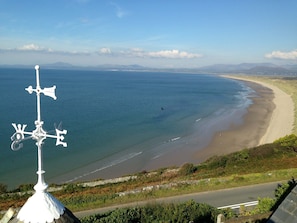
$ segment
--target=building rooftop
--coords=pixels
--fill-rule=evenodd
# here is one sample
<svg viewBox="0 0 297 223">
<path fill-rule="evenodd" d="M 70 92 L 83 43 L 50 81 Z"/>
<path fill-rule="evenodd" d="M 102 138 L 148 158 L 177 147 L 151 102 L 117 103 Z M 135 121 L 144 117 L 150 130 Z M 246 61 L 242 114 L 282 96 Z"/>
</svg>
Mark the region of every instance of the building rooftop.
<svg viewBox="0 0 297 223">
<path fill-rule="evenodd" d="M 279 206 L 276 210 L 271 216 L 267 222 L 268 223 L 296 223 L 297 221 L 297 184 L 288 195 Z"/>
</svg>

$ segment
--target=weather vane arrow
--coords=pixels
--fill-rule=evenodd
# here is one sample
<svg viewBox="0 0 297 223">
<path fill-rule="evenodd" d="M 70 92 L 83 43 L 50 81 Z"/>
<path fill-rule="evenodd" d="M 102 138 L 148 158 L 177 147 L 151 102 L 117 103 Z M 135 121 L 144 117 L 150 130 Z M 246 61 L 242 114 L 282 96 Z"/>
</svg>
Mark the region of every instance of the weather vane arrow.
<svg viewBox="0 0 297 223">
<path fill-rule="evenodd" d="M 36 129 L 32 131 L 25 131 L 27 124 L 19 124 L 11 123 L 16 132 L 11 137 L 12 142 L 11 147 L 12 150 L 16 151 L 22 148 L 23 146 L 22 142 L 28 139 L 32 139 L 36 141 L 36 144 L 38 148 L 38 169 L 37 173 L 38 177 L 38 181 L 34 188 L 35 190 L 44 191 L 48 186 L 44 181 L 43 174 L 46 172 L 43 170 L 42 157 L 42 147 L 43 141 L 47 138 L 52 138 L 56 139 L 56 145 L 62 145 L 63 147 L 67 147 L 67 143 L 63 142 L 65 133 L 66 135 L 68 130 L 63 130 L 55 129 L 56 134 L 54 135 L 49 134 L 42 128 L 43 122 L 41 119 L 40 98 L 40 94 L 42 93 L 46 96 L 52 97 L 55 101 L 57 99 L 55 93 L 56 86 L 41 89 L 39 79 L 39 66 L 37 65 L 35 66 L 36 74 L 36 86 L 35 90 L 32 86 L 30 86 L 24 90 L 28 91 L 31 95 L 35 91 L 37 98 L 37 120 L 35 121 L 35 125 Z"/>
</svg>

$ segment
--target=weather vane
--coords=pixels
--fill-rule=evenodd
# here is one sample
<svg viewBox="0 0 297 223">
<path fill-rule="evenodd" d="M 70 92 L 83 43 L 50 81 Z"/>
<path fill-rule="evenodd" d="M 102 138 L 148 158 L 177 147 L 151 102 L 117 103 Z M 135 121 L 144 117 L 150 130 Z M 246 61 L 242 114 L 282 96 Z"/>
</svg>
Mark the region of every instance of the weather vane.
<svg viewBox="0 0 297 223">
<path fill-rule="evenodd" d="M 12 142 L 11 147 L 12 150 L 16 151 L 22 148 L 23 146 L 22 142 L 28 139 L 32 139 L 36 141 L 36 145 L 38 148 L 38 169 L 37 173 L 38 177 L 38 182 L 34 187 L 35 191 L 45 191 L 48 186 L 44 181 L 43 173 L 44 175 L 45 171 L 43 170 L 42 151 L 42 147 L 43 141 L 47 138 L 56 138 L 56 145 L 62 145 L 63 147 L 67 147 L 67 143 L 63 142 L 65 133 L 66 135 L 68 130 L 63 130 L 55 129 L 56 134 L 54 135 L 48 134 L 42 127 L 44 122 L 41 120 L 40 101 L 40 94 L 42 93 L 46 96 L 48 96 L 56 100 L 55 90 L 56 86 L 41 89 L 39 79 L 39 66 L 37 65 L 35 66 L 36 74 L 36 86 L 35 90 L 32 86 L 30 86 L 24 90 L 28 91 L 30 95 L 35 92 L 37 96 L 37 119 L 35 122 L 36 129 L 32 131 L 24 131 L 27 126 L 26 124 L 18 124 L 13 123 L 12 125 L 16 131 L 11 138 Z"/>
</svg>

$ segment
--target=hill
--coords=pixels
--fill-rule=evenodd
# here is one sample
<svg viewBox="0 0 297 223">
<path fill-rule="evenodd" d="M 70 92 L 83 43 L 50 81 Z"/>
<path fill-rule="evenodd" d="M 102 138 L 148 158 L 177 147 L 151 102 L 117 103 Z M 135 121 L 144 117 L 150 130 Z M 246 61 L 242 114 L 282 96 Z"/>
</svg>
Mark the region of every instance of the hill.
<svg viewBox="0 0 297 223">
<path fill-rule="evenodd" d="M 45 69 L 50 69 L 73 70 L 89 70 L 112 71 L 136 71 L 141 72 L 145 71 L 150 72 L 180 72 L 199 73 L 222 74 L 228 73 L 234 74 L 238 74 L 238 73 L 250 75 L 269 75 L 292 76 L 297 76 L 297 65 L 283 65 L 281 66 L 270 63 L 252 63 L 230 64 L 214 64 L 212 65 L 193 68 L 179 67 L 181 68 L 159 68 L 147 67 L 136 64 L 127 65 L 113 64 L 104 64 L 93 66 L 80 66 L 62 62 L 55 62 L 57 63 L 45 64 L 39 64 Z M 0 68 L 31 68 L 36 65 L 23 65 L 19 64 L 17 65 L 0 65 Z"/>
</svg>

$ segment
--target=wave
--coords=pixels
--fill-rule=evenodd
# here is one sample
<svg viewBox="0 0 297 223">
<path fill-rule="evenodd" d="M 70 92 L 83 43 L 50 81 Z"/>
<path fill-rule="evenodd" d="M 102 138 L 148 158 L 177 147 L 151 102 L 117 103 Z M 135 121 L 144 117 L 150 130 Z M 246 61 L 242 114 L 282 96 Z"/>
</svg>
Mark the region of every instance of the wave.
<svg viewBox="0 0 297 223">
<path fill-rule="evenodd" d="M 198 122 L 202 119 L 200 118 L 199 118 L 194 121 L 197 122 Z"/>
<path fill-rule="evenodd" d="M 239 90 L 235 96 L 235 97 L 240 100 L 240 104 L 239 102 L 238 107 L 247 107 L 253 103 L 251 98 L 255 97 L 256 95 L 256 91 L 251 88 L 243 83 L 240 83 L 240 85 L 242 88 L 240 91 Z"/>
<path fill-rule="evenodd" d="M 177 137 L 170 139 L 169 142 L 172 142 L 180 139 L 182 137 Z"/>
<path fill-rule="evenodd" d="M 165 154 L 163 153 L 156 155 L 150 159 L 153 159 L 151 160 L 157 159 Z"/>
<path fill-rule="evenodd" d="M 168 140 L 163 143 L 165 144 L 177 141 L 178 140 L 182 138 L 179 136 L 177 137 L 175 137 Z M 164 151 L 163 153 L 160 153 L 156 155 L 151 158 L 152 160 L 155 159 L 156 159 L 164 155 Z"/>
<path fill-rule="evenodd" d="M 82 175 L 76 177 L 64 182 L 65 183 L 69 183 L 77 180 L 90 175 L 103 170 L 119 164 L 133 158 L 142 154 L 142 151 L 134 153 L 131 153 L 116 160 L 112 162 L 107 165 L 94 170 L 90 172 L 85 173 Z"/>
</svg>

